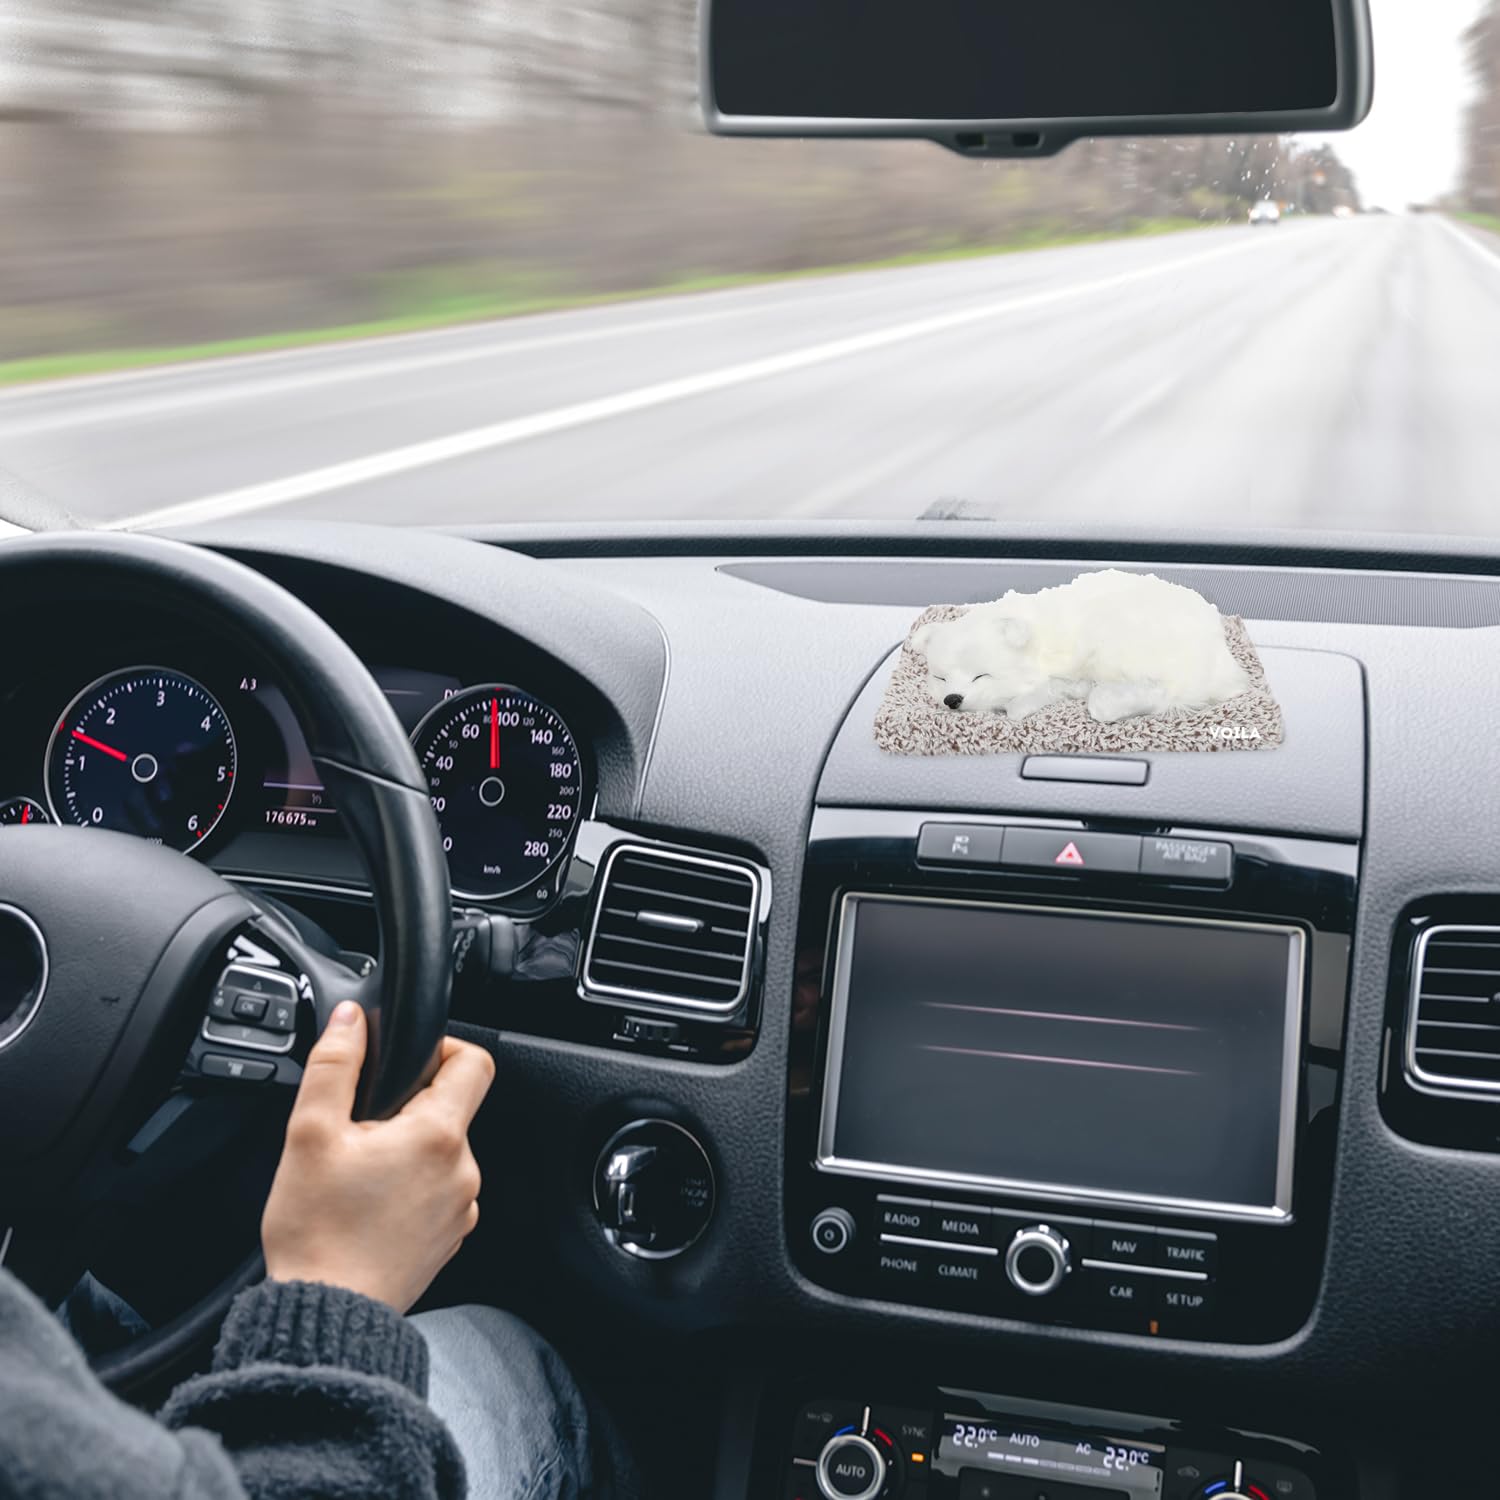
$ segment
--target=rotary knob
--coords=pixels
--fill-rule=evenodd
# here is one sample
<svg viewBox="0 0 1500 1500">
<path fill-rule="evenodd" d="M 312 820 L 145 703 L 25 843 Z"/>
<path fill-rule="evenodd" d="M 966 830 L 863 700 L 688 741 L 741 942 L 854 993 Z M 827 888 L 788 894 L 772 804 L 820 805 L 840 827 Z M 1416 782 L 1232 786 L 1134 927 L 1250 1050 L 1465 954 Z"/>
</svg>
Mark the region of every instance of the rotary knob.
<svg viewBox="0 0 1500 1500">
<path fill-rule="evenodd" d="M 816 1475 L 819 1488 L 826 1500 L 875 1500 L 885 1486 L 888 1471 L 885 1458 L 868 1438 L 854 1433 L 844 1433 L 831 1438 L 822 1451 L 817 1464 Z"/>
<path fill-rule="evenodd" d="M 1068 1240 L 1058 1231 L 1044 1224 L 1017 1231 L 1006 1253 L 1004 1265 L 1007 1277 L 1016 1289 L 1026 1295 L 1038 1297 L 1049 1295 L 1060 1287 L 1071 1270 L 1071 1250 Z"/>
<path fill-rule="evenodd" d="M 1237 1466 L 1235 1474 L 1211 1481 L 1195 1494 L 1195 1500 L 1271 1500 L 1263 1486 L 1253 1482 L 1244 1474 L 1242 1466 Z"/>
</svg>

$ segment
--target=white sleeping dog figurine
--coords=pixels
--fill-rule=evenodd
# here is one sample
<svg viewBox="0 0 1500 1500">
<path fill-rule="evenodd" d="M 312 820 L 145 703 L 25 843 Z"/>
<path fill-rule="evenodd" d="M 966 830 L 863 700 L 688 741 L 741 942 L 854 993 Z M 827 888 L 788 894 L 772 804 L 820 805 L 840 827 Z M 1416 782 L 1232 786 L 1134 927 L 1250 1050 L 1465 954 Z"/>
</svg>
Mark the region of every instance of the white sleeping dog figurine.
<svg viewBox="0 0 1500 1500">
<path fill-rule="evenodd" d="M 1011 592 L 993 603 L 978 605 L 956 620 L 925 625 L 911 642 L 927 658 L 929 694 L 947 708 L 969 712 L 1000 712 L 1019 720 L 1063 699 L 1086 699 L 1090 717 L 1104 723 L 1176 709 L 1199 709 L 1225 701 L 1249 689 L 1250 677 L 1229 652 L 1219 612 L 1195 591 L 1154 577 L 1111 570 L 1080 575 L 1070 583 L 1031 594 Z"/>
</svg>

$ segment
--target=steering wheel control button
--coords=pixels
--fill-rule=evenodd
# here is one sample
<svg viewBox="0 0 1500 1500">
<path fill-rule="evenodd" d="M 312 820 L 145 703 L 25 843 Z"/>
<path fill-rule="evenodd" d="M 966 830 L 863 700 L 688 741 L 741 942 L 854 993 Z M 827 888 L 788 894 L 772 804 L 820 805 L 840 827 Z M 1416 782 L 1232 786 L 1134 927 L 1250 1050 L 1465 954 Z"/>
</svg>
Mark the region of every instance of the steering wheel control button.
<svg viewBox="0 0 1500 1500">
<path fill-rule="evenodd" d="M 835 1207 L 823 1210 L 815 1218 L 812 1225 L 812 1237 L 815 1248 L 825 1255 L 838 1255 L 848 1248 L 855 1235 L 855 1223 L 851 1215 L 844 1209 Z"/>
<path fill-rule="evenodd" d="M 247 1049 L 252 1051 L 282 1054 L 292 1051 L 295 1039 L 291 1034 L 276 1034 L 261 1027 L 238 1023 L 223 1023 L 208 1017 L 202 1027 L 202 1037 L 207 1041 L 221 1045 Z"/>
<path fill-rule="evenodd" d="M 816 1475 L 819 1487 L 826 1500 L 875 1500 L 885 1486 L 887 1463 L 874 1444 L 867 1438 L 854 1432 L 833 1437 L 825 1446 L 817 1464 Z"/>
<path fill-rule="evenodd" d="M 1140 873 L 1145 876 L 1188 882 L 1226 885 L 1231 882 L 1233 871 L 1233 847 L 1227 843 L 1199 841 L 1165 837 L 1147 837 L 1143 840 Z"/>
<path fill-rule="evenodd" d="M 42 933 L 32 918 L 15 906 L 0 904 L 0 1049 L 16 1042 L 31 1023 L 45 994 L 48 976 L 48 953 Z"/>
<path fill-rule="evenodd" d="M 298 984 L 289 974 L 241 963 L 231 963 L 224 969 L 210 997 L 202 1034 L 205 1040 L 262 1052 L 284 1053 L 292 1049 L 297 1022 Z"/>
<path fill-rule="evenodd" d="M 268 1030 L 281 1033 L 293 1032 L 296 1028 L 296 1004 L 295 1000 L 279 999 L 272 999 L 260 1023 Z"/>
<path fill-rule="evenodd" d="M 275 1064 L 266 1060 L 236 1057 L 210 1053 L 203 1056 L 200 1063 L 200 1070 L 204 1077 L 247 1083 L 258 1083 L 268 1081 L 275 1073 Z"/>
<path fill-rule="evenodd" d="M 1063 829 L 1013 828 L 1006 829 L 1002 863 L 1007 866 L 1045 870 L 1066 874 L 1108 873 L 1115 874 L 1136 874 L 1140 866 L 1142 840 L 1139 836 L 1104 833 L 1073 832 Z"/>
<path fill-rule="evenodd" d="M 1216 1266 L 1217 1238 L 1212 1234 L 1162 1229 L 1157 1232 L 1155 1243 L 1155 1264 L 1170 1270 L 1201 1273 L 1212 1276 Z"/>
<path fill-rule="evenodd" d="M 287 998 L 295 1001 L 297 994 L 297 984 L 291 976 L 278 970 L 264 969 L 241 963 L 232 963 L 225 968 L 219 980 L 219 989 L 235 990 L 243 994 Z"/>
<path fill-rule="evenodd" d="M 623 1128 L 612 1137 L 597 1160 L 594 1177 L 594 1209 L 611 1243 L 632 1256 L 658 1260 L 672 1258 L 690 1248 L 707 1229 L 715 1210 L 716 1190 L 712 1166 L 701 1143 L 683 1127 L 665 1120 L 640 1120 Z"/>
<path fill-rule="evenodd" d="M 1039 1225 L 1017 1231 L 1007 1248 L 1004 1265 L 1007 1278 L 1017 1290 L 1028 1296 L 1041 1297 L 1054 1293 L 1063 1283 L 1071 1271 L 1071 1247 L 1067 1238 L 1058 1230 L 1046 1225 Z"/>
<path fill-rule="evenodd" d="M 920 863 L 963 866 L 998 866 L 1001 860 L 1002 843 L 1005 830 L 999 826 L 949 823 L 927 823 L 921 827 L 916 858 Z"/>
</svg>

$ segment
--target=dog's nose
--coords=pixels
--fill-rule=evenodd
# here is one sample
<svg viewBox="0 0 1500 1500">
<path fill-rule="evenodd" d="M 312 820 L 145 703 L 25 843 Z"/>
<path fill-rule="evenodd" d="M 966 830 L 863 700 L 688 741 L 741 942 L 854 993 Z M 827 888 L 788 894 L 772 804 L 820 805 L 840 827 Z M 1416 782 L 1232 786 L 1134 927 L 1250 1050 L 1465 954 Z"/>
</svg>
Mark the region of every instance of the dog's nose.
<svg viewBox="0 0 1500 1500">
<path fill-rule="evenodd" d="M 946 707 L 955 710 L 960 709 L 964 700 L 962 694 L 952 693 L 945 696 L 943 700 Z"/>
</svg>

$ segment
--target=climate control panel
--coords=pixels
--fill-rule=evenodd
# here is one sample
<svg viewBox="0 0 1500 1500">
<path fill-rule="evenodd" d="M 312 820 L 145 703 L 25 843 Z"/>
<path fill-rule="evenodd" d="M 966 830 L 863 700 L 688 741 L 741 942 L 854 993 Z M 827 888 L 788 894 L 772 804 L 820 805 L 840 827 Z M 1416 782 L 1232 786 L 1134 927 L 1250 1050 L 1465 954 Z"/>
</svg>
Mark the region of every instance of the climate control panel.
<svg viewBox="0 0 1500 1500">
<path fill-rule="evenodd" d="M 920 1404 L 907 1395 L 894 1401 L 824 1398 L 798 1400 L 791 1423 L 790 1452 L 783 1466 L 782 1500 L 1353 1500 L 1354 1492 L 1324 1456 L 1308 1445 L 1226 1429 L 1204 1432 L 1133 1415 L 954 1390 L 935 1390 Z"/>
</svg>

